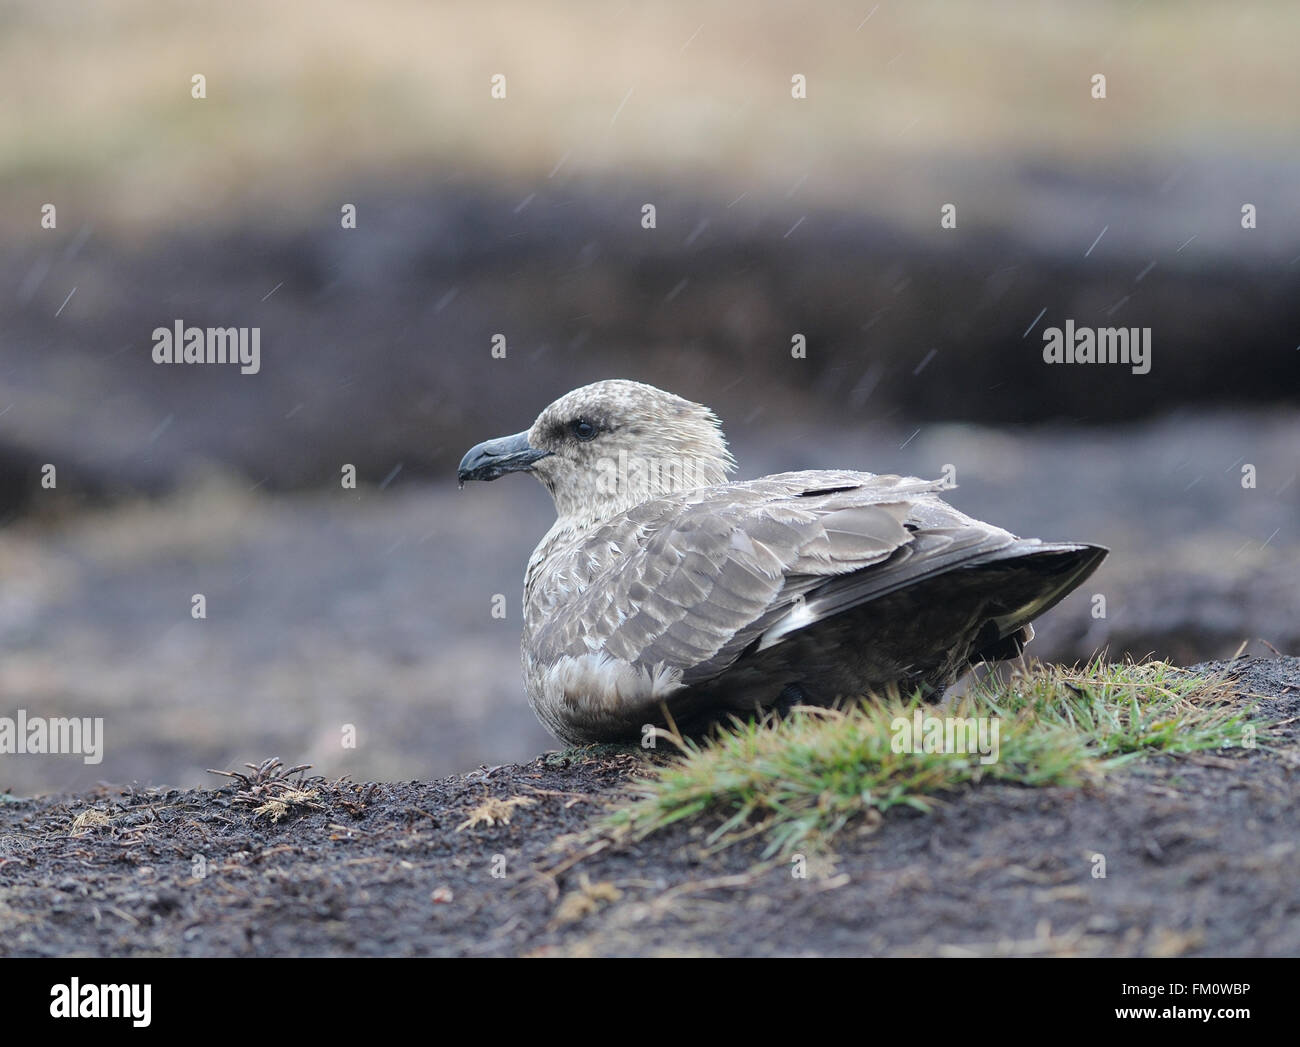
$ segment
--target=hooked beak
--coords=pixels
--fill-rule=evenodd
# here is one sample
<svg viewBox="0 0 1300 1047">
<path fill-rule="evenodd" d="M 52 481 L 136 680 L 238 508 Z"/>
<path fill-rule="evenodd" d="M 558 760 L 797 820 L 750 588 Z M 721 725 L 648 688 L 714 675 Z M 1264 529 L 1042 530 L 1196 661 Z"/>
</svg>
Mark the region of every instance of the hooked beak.
<svg viewBox="0 0 1300 1047">
<path fill-rule="evenodd" d="M 551 452 L 537 450 L 529 445 L 527 431 L 510 436 L 486 441 L 476 445 L 467 452 L 460 463 L 457 475 L 461 486 L 468 480 L 490 481 L 509 472 L 530 470 L 535 462 L 551 454 Z"/>
</svg>

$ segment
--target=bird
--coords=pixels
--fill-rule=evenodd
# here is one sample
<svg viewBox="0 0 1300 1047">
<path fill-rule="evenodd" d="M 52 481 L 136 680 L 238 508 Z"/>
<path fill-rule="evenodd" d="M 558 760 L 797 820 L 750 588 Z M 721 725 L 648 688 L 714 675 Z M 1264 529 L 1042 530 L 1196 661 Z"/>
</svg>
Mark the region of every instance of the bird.
<svg viewBox="0 0 1300 1047">
<path fill-rule="evenodd" d="M 1055 605 L 1093 572 L 1109 550 L 1096 544 L 1025 539 L 959 512 L 940 497 L 951 484 L 902 475 L 828 469 L 793 471 L 747 480 L 728 480 L 736 466 L 718 417 L 707 407 L 641 382 L 614 378 L 579 387 L 546 406 L 527 431 L 476 444 L 458 466 L 458 482 L 489 481 L 512 472 L 531 472 L 552 495 L 557 518 L 529 558 L 524 576 L 522 666 L 527 699 L 540 722 L 565 744 L 630 743 L 645 739 L 649 725 L 697 736 L 740 716 L 786 715 L 797 706 L 831 706 L 887 693 L 891 687 L 934 700 L 974 665 L 1017 658 L 1034 634 L 1030 621 Z"/>
</svg>

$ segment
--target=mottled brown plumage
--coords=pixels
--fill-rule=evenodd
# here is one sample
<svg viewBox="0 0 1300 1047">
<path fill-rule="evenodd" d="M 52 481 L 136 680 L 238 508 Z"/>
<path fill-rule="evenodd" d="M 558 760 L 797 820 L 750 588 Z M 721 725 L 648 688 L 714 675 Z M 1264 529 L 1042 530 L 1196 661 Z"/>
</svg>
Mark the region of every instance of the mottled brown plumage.
<svg viewBox="0 0 1300 1047">
<path fill-rule="evenodd" d="M 1033 635 L 1029 622 L 1082 582 L 1106 554 L 1099 546 L 1023 539 L 964 515 L 940 500 L 941 482 L 849 471 L 815 470 L 727 483 L 733 465 L 717 419 L 708 409 L 641 383 L 614 380 L 576 389 L 545 409 L 528 432 L 478 445 L 460 463 L 460 479 L 492 479 L 508 471 L 531 470 L 554 496 L 558 519 L 534 552 L 525 573 L 523 663 L 527 695 L 540 720 L 560 739 L 572 743 L 637 739 L 646 723 L 663 724 L 665 708 L 680 728 L 696 731 L 729 714 L 860 696 L 893 684 L 940 693 L 973 662 L 1015 657 Z"/>
</svg>

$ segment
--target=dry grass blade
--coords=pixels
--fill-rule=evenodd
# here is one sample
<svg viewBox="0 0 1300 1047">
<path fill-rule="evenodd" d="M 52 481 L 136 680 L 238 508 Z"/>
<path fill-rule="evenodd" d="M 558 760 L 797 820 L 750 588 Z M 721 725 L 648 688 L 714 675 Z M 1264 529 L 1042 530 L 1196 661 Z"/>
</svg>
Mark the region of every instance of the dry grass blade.
<svg viewBox="0 0 1300 1047">
<path fill-rule="evenodd" d="M 267 817 L 276 823 L 296 809 L 324 811 L 326 807 L 318 802 L 324 782 L 322 777 L 305 778 L 305 772 L 312 766 L 305 764 L 282 769 L 282 761 L 277 757 L 271 757 L 258 764 L 245 764 L 251 773 L 209 769 L 209 772 L 237 780 L 240 784 L 231 802 L 252 810 L 255 818 Z"/>
</svg>

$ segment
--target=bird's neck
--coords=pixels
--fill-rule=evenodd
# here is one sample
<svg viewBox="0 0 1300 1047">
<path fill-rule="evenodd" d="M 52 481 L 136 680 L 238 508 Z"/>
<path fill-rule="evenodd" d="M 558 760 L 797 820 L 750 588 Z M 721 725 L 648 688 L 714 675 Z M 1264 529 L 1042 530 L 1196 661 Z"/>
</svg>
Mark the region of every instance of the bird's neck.
<svg viewBox="0 0 1300 1047">
<path fill-rule="evenodd" d="M 557 528 L 562 532 L 580 534 L 608 521 L 646 502 L 691 490 L 725 483 L 730 461 L 724 447 L 715 455 L 673 454 L 656 457 L 643 457 L 620 450 L 617 455 L 599 460 L 590 481 L 580 490 L 551 490 L 557 509 Z"/>
</svg>

